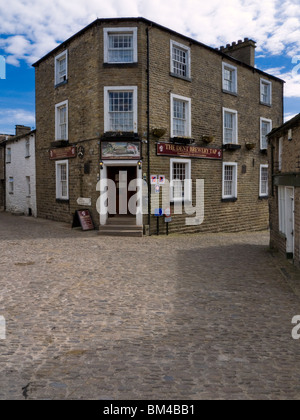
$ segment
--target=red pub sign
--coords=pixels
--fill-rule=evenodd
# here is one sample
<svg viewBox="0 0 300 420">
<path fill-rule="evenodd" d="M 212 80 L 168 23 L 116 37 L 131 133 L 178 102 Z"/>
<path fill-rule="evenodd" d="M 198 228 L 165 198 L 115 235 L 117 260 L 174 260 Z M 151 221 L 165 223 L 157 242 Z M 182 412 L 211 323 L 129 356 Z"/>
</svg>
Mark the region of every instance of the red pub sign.
<svg viewBox="0 0 300 420">
<path fill-rule="evenodd" d="M 50 152 L 50 160 L 61 159 L 71 158 L 75 158 L 77 154 L 77 148 L 74 146 L 68 146 L 70 147 L 51 149 Z"/>
<path fill-rule="evenodd" d="M 204 159 L 211 159 L 222 160 L 223 155 L 222 149 L 208 148 L 199 146 L 181 145 L 169 143 L 157 143 L 157 156 L 186 157 Z"/>
</svg>

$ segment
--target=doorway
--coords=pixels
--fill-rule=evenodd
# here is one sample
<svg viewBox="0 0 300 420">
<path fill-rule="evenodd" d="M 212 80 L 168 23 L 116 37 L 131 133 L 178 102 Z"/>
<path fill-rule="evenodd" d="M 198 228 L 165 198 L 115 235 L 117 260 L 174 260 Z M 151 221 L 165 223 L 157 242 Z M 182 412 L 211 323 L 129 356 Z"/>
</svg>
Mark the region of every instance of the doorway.
<svg viewBox="0 0 300 420">
<path fill-rule="evenodd" d="M 108 217 L 112 217 L 119 216 L 136 217 L 136 214 L 132 214 L 129 209 L 128 203 L 131 198 L 135 193 L 134 191 L 128 191 L 129 183 L 137 178 L 137 166 L 108 166 L 107 169 L 107 178 L 115 182 L 116 201 L 115 205 L 109 206 Z"/>
<path fill-rule="evenodd" d="M 285 200 L 286 228 L 286 252 L 288 257 L 293 258 L 294 252 L 294 188 L 292 187 L 286 187 L 285 196 Z"/>
</svg>

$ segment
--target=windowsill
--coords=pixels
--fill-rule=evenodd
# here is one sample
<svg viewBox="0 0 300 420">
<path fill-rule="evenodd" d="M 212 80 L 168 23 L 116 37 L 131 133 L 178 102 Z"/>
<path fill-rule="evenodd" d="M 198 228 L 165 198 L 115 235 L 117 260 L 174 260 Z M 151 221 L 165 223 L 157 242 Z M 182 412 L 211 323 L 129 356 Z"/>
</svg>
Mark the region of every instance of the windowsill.
<svg viewBox="0 0 300 420">
<path fill-rule="evenodd" d="M 6 162 L 6 164 L 11 164 L 11 162 Z"/>
<path fill-rule="evenodd" d="M 173 77 L 189 82 L 192 82 L 192 79 L 189 77 L 177 75 L 177 74 L 170 72 L 170 76 Z"/>
<path fill-rule="evenodd" d="M 238 96 L 237 92 L 230 91 L 223 89 L 222 88 L 222 92 L 226 94 L 229 94 L 236 97 Z"/>
<path fill-rule="evenodd" d="M 259 200 L 268 200 L 269 198 L 268 194 L 267 196 L 259 196 Z"/>
<path fill-rule="evenodd" d="M 55 147 L 59 148 L 60 147 L 64 147 L 69 146 L 69 140 L 55 140 L 55 141 L 51 143 L 51 147 Z"/>
<path fill-rule="evenodd" d="M 32 156 L 29 155 L 24 157 L 26 158 L 24 159 L 28 159 Z"/>
<path fill-rule="evenodd" d="M 235 197 L 231 197 L 233 198 L 222 198 L 222 200 L 221 201 L 225 203 L 226 202 L 236 202 L 237 200 L 237 198 Z"/>
<path fill-rule="evenodd" d="M 185 199 L 180 199 L 174 200 L 176 199 L 171 199 L 170 202 L 173 205 L 180 203 L 187 204 L 192 204 L 192 200 L 188 199 L 184 200 Z"/>
<path fill-rule="evenodd" d="M 241 145 L 234 143 L 226 143 L 228 144 L 223 144 L 223 149 L 226 150 L 232 151 L 241 149 Z"/>
<path fill-rule="evenodd" d="M 57 197 L 56 201 L 57 203 L 62 204 L 68 204 L 69 203 L 69 199 L 58 199 Z"/>
<path fill-rule="evenodd" d="M 66 79 L 66 80 L 57 84 L 55 84 L 55 88 L 57 88 L 61 86 L 66 85 L 68 83 L 68 79 Z"/>
<path fill-rule="evenodd" d="M 138 67 L 138 62 L 134 62 L 130 63 L 103 63 L 103 67 L 106 68 L 113 68 L 117 67 L 122 68 L 133 68 Z"/>
<path fill-rule="evenodd" d="M 14 195 L 14 193 L 13 192 L 9 192 L 9 195 Z"/>
<path fill-rule="evenodd" d="M 260 149 L 260 153 L 263 154 L 267 154 L 267 149 Z"/>
<path fill-rule="evenodd" d="M 271 103 L 267 103 L 260 101 L 260 105 L 262 105 L 267 106 L 271 108 L 272 106 L 272 104 Z"/>
<path fill-rule="evenodd" d="M 26 196 L 26 198 L 31 198 L 31 196 Z"/>
</svg>

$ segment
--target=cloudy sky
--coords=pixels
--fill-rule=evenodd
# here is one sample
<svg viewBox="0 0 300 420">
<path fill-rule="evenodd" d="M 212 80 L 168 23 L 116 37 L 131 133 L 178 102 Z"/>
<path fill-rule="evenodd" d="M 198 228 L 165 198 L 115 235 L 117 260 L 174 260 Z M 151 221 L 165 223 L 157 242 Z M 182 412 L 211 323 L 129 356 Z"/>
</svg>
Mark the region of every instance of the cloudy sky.
<svg viewBox="0 0 300 420">
<path fill-rule="evenodd" d="M 97 18 L 114 17 L 132 17 L 141 16 L 154 21 L 213 47 L 217 47 L 247 37 L 257 41 L 257 52 L 256 66 L 261 69 L 282 78 L 287 82 L 285 88 L 285 115 L 287 119 L 300 112 L 300 0 L 125 0 L 7 0 L 0 0 L 0 53 L 6 60 L 6 79 L 0 79 L 0 133 L 14 133 L 15 124 L 24 124 L 35 128 L 34 107 L 34 70 L 31 65 L 48 52 Z"/>
</svg>

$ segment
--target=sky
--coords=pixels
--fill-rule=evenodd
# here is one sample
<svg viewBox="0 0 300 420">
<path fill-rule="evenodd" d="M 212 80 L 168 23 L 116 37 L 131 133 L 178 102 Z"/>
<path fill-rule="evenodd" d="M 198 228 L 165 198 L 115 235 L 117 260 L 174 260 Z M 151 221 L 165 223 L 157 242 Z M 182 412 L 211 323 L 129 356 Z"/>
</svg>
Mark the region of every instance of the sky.
<svg viewBox="0 0 300 420">
<path fill-rule="evenodd" d="M 15 125 L 21 124 L 35 128 L 35 101 L 34 70 L 32 64 L 74 34 L 98 18 L 129 17 L 144 17 L 215 48 L 247 37 L 257 41 L 256 58 L 256 67 L 285 80 L 285 121 L 300 113 L 300 0 L 125 0 L 0 0 L 0 133 L 15 134 Z"/>
</svg>

